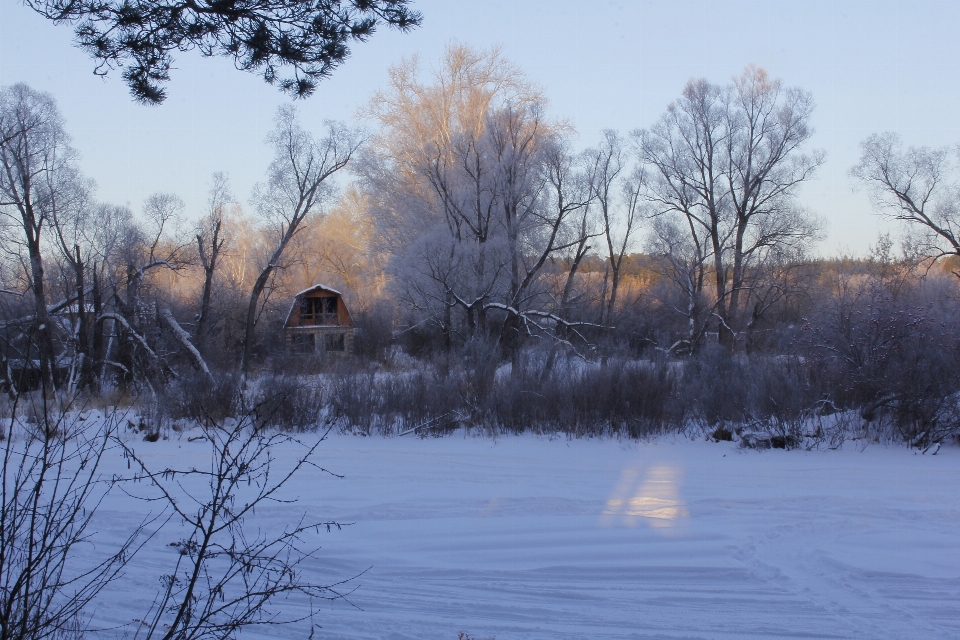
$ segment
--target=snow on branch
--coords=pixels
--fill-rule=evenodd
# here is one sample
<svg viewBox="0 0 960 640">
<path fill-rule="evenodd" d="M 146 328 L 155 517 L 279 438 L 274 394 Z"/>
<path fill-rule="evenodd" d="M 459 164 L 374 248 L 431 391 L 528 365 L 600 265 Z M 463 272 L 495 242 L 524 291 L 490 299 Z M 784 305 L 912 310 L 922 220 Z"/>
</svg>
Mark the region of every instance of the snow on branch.
<svg viewBox="0 0 960 640">
<path fill-rule="evenodd" d="M 127 331 L 148 353 L 156 361 L 157 355 L 142 336 L 136 331 L 122 315 L 112 312 L 106 312 L 97 317 L 97 322 L 107 319 L 111 319 L 122 325 Z"/>
<path fill-rule="evenodd" d="M 204 373 L 207 377 L 212 379 L 211 373 L 201 354 L 191 342 L 189 335 L 180 325 L 174 317 L 168 307 L 160 311 L 159 316 L 171 330 L 174 336 L 178 341 L 190 355 L 198 369 Z"/>
</svg>

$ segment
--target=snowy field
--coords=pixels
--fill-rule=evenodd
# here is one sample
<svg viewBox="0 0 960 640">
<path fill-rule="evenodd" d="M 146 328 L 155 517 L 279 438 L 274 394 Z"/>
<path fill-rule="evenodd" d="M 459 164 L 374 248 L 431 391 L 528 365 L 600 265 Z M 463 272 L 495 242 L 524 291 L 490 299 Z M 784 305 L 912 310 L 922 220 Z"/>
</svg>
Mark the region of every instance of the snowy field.
<svg viewBox="0 0 960 640">
<path fill-rule="evenodd" d="M 338 479 L 311 469 L 300 475 L 291 492 L 300 502 L 259 509 L 250 530 L 293 520 L 303 511 L 316 520 L 333 518 L 352 526 L 319 535 L 320 550 L 307 567 L 313 580 L 331 583 L 369 570 L 352 582 L 350 600 L 319 604 L 315 619 L 323 625 L 314 638 L 455 639 L 461 630 L 479 639 L 654 638 L 797 638 L 916 639 L 960 638 L 960 449 L 945 446 L 934 458 L 899 447 L 847 445 L 840 451 L 812 452 L 788 451 L 742 452 L 733 445 L 666 437 L 652 443 L 510 437 L 494 440 L 456 435 L 440 439 L 334 436 L 320 446 L 318 463 L 346 477 Z M 127 568 L 125 592 L 100 605 L 94 626 L 127 623 L 156 593 L 157 577 L 171 561 L 175 527 L 165 532 Z M 156 465 L 202 465 L 209 448 L 184 439 L 137 444 L 137 452 Z M 101 512 L 100 540 L 112 540 L 142 518 L 148 504 L 112 496 Z M 260 628 L 241 637 L 307 637 L 305 627 Z"/>
</svg>

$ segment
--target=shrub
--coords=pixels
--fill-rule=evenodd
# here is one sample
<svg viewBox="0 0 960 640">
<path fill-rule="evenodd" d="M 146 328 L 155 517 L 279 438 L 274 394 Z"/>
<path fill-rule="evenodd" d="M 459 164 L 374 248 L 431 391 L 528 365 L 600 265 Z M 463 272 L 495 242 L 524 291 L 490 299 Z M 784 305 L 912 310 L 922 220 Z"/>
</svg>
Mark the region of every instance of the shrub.
<svg viewBox="0 0 960 640">
<path fill-rule="evenodd" d="M 889 424 L 895 436 L 912 445 L 923 446 L 960 432 L 957 407 L 960 390 L 960 324 L 957 306 L 941 300 L 907 299 L 895 298 L 882 291 L 868 290 L 850 299 L 839 299 L 824 319 L 810 325 L 808 345 L 817 362 L 812 364 L 826 381 L 839 408 L 858 409 L 863 419 L 879 430 Z"/>
<path fill-rule="evenodd" d="M 748 398 L 750 381 L 748 361 L 743 357 L 732 354 L 726 349 L 717 345 L 708 345 L 700 353 L 684 361 L 683 394 L 688 400 L 695 416 L 709 426 L 730 422 L 744 422 L 749 416 Z"/>
<path fill-rule="evenodd" d="M 225 418 L 236 416 L 240 409 L 240 392 L 238 379 L 232 373 L 220 372 L 211 378 L 199 372 L 195 372 L 183 376 L 177 381 L 166 388 L 163 395 L 163 401 L 168 415 L 173 419 L 184 419 L 194 420 L 202 424 L 221 423 Z"/>
<path fill-rule="evenodd" d="M 326 417 L 326 399 L 322 387 L 315 382 L 311 383 L 302 378 L 282 375 L 277 376 L 269 375 L 261 378 L 255 391 L 246 402 L 246 410 L 252 412 L 252 416 L 257 427 L 276 427 L 283 431 L 301 432 L 316 428 Z"/>
</svg>

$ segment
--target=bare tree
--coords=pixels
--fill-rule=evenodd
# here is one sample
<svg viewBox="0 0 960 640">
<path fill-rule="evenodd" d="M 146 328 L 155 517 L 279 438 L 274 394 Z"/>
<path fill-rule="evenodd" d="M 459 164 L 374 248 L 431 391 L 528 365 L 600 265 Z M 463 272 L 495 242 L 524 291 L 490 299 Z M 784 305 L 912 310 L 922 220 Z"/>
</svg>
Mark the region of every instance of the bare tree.
<svg viewBox="0 0 960 640">
<path fill-rule="evenodd" d="M 589 155 L 578 158 L 571 155 L 565 144 L 558 144 L 546 155 L 545 166 L 547 181 L 544 199 L 552 209 L 565 219 L 563 232 L 558 243 L 558 249 L 549 258 L 553 262 L 566 260 L 566 271 L 554 311 L 556 318 L 554 331 L 556 340 L 549 353 L 541 373 L 541 380 L 545 379 L 551 371 L 561 345 L 569 345 L 578 323 L 571 321 L 570 308 L 574 298 L 578 272 L 583 261 L 593 247 L 589 244 L 592 239 L 604 233 L 599 227 L 593 197 L 595 193 Z"/>
<path fill-rule="evenodd" d="M 56 369 L 51 320 L 48 313 L 43 250 L 44 229 L 59 212 L 74 205 L 74 200 L 84 194 L 74 160 L 76 154 L 69 145 L 69 138 L 64 130 L 62 118 L 52 97 L 48 94 L 35 91 L 23 83 L 0 89 L 0 212 L 15 222 L 21 234 L 19 241 L 25 246 L 29 262 L 29 278 L 34 300 L 41 376 L 48 389 L 56 388 Z"/>
<path fill-rule="evenodd" d="M 562 212 L 567 223 L 559 243 L 561 247 L 551 259 L 566 257 L 569 261 L 558 302 L 557 313 L 565 316 L 574 295 L 578 272 L 583 261 L 594 247 L 590 244 L 591 240 L 604 234 L 602 221 L 595 205 L 595 188 L 589 154 L 582 157 L 573 156 L 565 144 L 558 144 L 546 155 L 545 168 L 548 177 L 545 198 L 554 211 Z"/>
<path fill-rule="evenodd" d="M 684 331 L 667 347 L 659 346 L 669 354 L 694 351 L 702 338 L 706 325 L 706 316 L 710 309 L 704 298 L 704 291 L 707 261 L 703 254 L 703 247 L 697 243 L 698 238 L 687 232 L 672 219 L 662 217 L 654 220 L 648 242 L 647 252 L 662 259 L 660 272 L 672 285 L 672 290 L 660 296 L 661 303 L 682 318 L 685 326 Z"/>
<path fill-rule="evenodd" d="M 149 272 L 160 269 L 177 270 L 182 264 L 182 251 L 187 243 L 180 233 L 185 207 L 183 201 L 176 194 L 159 192 L 151 195 L 145 200 L 142 211 L 142 220 L 129 225 L 125 230 L 125 241 L 122 246 L 123 272 L 122 282 L 123 296 L 117 296 L 118 304 L 125 314 L 136 326 L 140 325 L 147 311 L 142 299 L 142 289 Z"/>
<path fill-rule="evenodd" d="M 715 287 L 714 313 L 721 343 L 731 348 L 736 341 L 737 325 L 744 298 L 749 296 L 751 267 L 761 261 L 770 249 L 786 245 L 801 246 L 816 237 L 817 222 L 795 204 L 797 188 L 810 179 L 824 159 L 822 151 L 805 156 L 800 150 L 813 134 L 809 122 L 813 107 L 811 95 L 797 88 L 783 88 L 779 80 L 770 79 L 764 70 L 750 66 L 729 86 L 721 87 L 702 79 L 689 81 L 680 100 L 670 105 L 667 112 L 652 129 L 634 132 L 642 162 L 649 168 L 641 196 L 655 206 L 658 214 L 679 214 L 702 258 L 711 260 Z"/>
<path fill-rule="evenodd" d="M 244 375 L 248 371 L 255 335 L 254 331 L 258 317 L 260 298 L 275 270 L 281 267 L 284 252 L 292 239 L 306 220 L 324 206 L 334 190 L 328 179 L 345 167 L 360 145 L 361 138 L 358 132 L 338 123 L 328 122 L 326 137 L 316 141 L 311 134 L 300 126 L 295 109 L 290 106 L 283 106 L 278 110 L 275 127 L 267 140 L 275 154 L 270 166 L 266 183 L 258 187 L 254 195 L 254 201 L 271 237 L 273 248 L 251 289 L 246 316 L 244 339 L 240 368 Z"/>
<path fill-rule="evenodd" d="M 814 103 L 810 94 L 795 88 L 783 88 L 779 80 L 770 79 L 764 70 L 750 66 L 735 80 L 727 115 L 730 143 L 727 147 L 727 179 L 736 221 L 733 248 L 733 265 L 730 294 L 730 309 L 734 315 L 741 310 L 741 297 L 749 297 L 750 290 L 746 283 L 748 266 L 761 262 L 764 254 L 801 250 L 819 235 L 818 221 L 807 215 L 795 202 L 797 188 L 812 177 L 825 158 L 823 151 L 816 151 L 811 155 L 802 155 L 799 150 L 815 132 L 809 125 Z"/>
<path fill-rule="evenodd" d="M 639 187 L 642 183 L 642 167 L 638 169 L 631 175 L 624 141 L 617 132 L 607 129 L 603 133 L 604 139 L 598 148 L 587 152 L 592 168 L 593 197 L 596 201 L 603 224 L 603 234 L 607 251 L 607 273 L 604 280 L 604 289 L 601 302 L 600 325 L 607 325 L 612 322 L 617 302 L 623 262 L 637 228 L 640 202 Z M 609 279 L 609 297 L 606 286 Z"/>
<path fill-rule="evenodd" d="M 227 207 L 233 200 L 226 174 L 218 172 L 213 175 L 208 201 L 208 213 L 201 222 L 196 238 L 199 256 L 204 274 L 204 282 L 202 292 L 200 309 L 196 323 L 196 345 L 200 353 L 204 352 L 206 333 L 208 327 L 214 276 L 216 272 L 218 258 L 226 240 L 223 226 Z"/>
<path fill-rule="evenodd" d="M 168 193 L 155 193 L 147 198 L 143 207 L 143 220 L 137 222 L 128 217 L 118 231 L 119 235 L 112 267 L 107 273 L 110 279 L 112 308 L 103 310 L 97 317 L 98 322 L 112 321 L 117 339 L 117 358 L 110 361 L 111 353 L 109 347 L 104 357 L 122 371 L 127 382 L 145 383 L 153 392 L 173 372 L 156 351 L 156 336 L 148 335 L 148 329 L 153 330 L 160 324 L 160 310 L 156 300 L 144 299 L 144 290 L 150 275 L 164 268 L 176 272 L 185 265 L 183 251 L 189 240 L 181 233 L 186 227 L 182 223 L 184 203 L 177 195 Z"/>
<path fill-rule="evenodd" d="M 878 209 L 884 214 L 922 231 L 919 250 L 935 259 L 949 255 L 960 255 L 960 183 L 957 179 L 958 167 L 947 148 L 910 147 L 904 150 L 899 136 L 892 133 L 872 135 L 861 144 L 862 155 L 859 163 L 851 171 L 852 176 L 868 187 Z"/>
<path fill-rule="evenodd" d="M 96 221 L 95 213 L 97 208 L 93 200 L 93 183 L 78 179 L 74 183 L 72 198 L 63 198 L 61 205 L 51 211 L 49 225 L 59 257 L 69 272 L 70 285 L 64 290 L 63 299 L 76 303 L 76 314 L 71 311 L 68 315 L 73 325 L 70 329 L 67 344 L 72 356 L 65 383 L 69 392 L 90 387 L 95 383 L 94 368 L 93 338 L 94 328 L 89 321 L 87 310 L 93 293 L 99 293 L 97 288 L 91 286 L 91 275 L 95 270 L 96 250 L 91 240 L 97 234 L 92 228 Z"/>
<path fill-rule="evenodd" d="M 589 175 L 578 170 L 567 142 L 556 134 L 540 138 L 538 154 L 524 161 L 533 165 L 527 184 L 526 200 L 520 199 L 521 206 L 516 207 L 516 225 L 522 244 L 512 248 L 511 257 L 520 267 L 521 277 L 515 286 L 512 278 L 508 320 L 513 319 L 522 326 L 525 334 L 546 333 L 548 325 L 553 327 L 553 335 L 567 343 L 576 334 L 583 340 L 576 328 L 585 323 L 572 321 L 560 312 L 570 299 L 562 294 L 559 309 L 540 280 L 543 268 L 551 258 L 573 252 L 567 281 L 572 286 L 580 260 L 585 253 L 591 233 L 588 208 L 595 195 L 591 189 Z M 515 154 L 509 154 L 504 169 L 510 176 Z M 520 344 L 515 344 L 511 349 L 515 355 Z"/>
<path fill-rule="evenodd" d="M 110 359 L 116 342 L 115 320 L 106 317 L 104 313 L 109 308 L 114 308 L 114 296 L 109 294 L 116 291 L 121 269 L 123 248 L 133 222 L 133 212 L 127 207 L 101 203 L 94 207 L 90 215 L 89 239 L 92 258 L 87 265 L 90 269 L 92 309 L 95 320 L 91 345 L 91 351 L 99 384 L 103 384 L 118 364 Z"/>
</svg>

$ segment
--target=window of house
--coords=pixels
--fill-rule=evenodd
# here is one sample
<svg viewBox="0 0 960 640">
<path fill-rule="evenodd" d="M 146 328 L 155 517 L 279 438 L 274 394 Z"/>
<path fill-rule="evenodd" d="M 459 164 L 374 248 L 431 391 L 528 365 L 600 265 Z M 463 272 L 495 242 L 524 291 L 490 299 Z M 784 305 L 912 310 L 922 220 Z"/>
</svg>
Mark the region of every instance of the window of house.
<svg viewBox="0 0 960 640">
<path fill-rule="evenodd" d="M 337 297 L 305 297 L 300 299 L 300 325 L 339 325 L 339 317 L 337 313 Z"/>
<path fill-rule="evenodd" d="M 337 334 L 326 334 L 325 339 L 325 351 L 345 351 L 345 335 L 341 333 Z"/>
<path fill-rule="evenodd" d="M 314 334 L 294 334 L 293 339 L 293 347 L 296 352 L 303 353 L 313 353 L 315 350 L 315 338 Z"/>
</svg>

